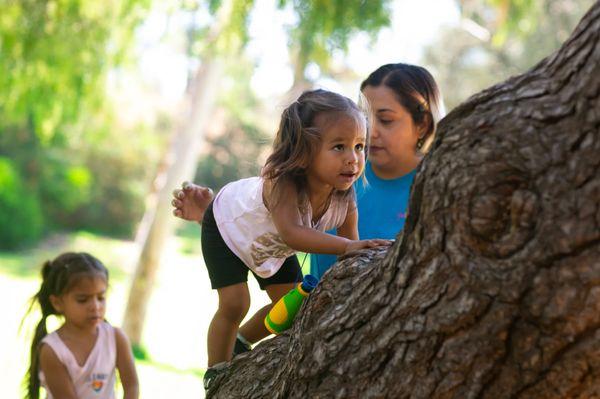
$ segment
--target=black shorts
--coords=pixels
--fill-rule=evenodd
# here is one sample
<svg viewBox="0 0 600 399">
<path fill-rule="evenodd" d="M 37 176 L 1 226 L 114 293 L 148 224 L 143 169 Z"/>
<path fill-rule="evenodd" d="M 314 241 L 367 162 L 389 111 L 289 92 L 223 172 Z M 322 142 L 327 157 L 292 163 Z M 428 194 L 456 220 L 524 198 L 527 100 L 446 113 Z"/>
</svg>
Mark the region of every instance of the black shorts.
<svg viewBox="0 0 600 399">
<path fill-rule="evenodd" d="M 268 278 L 263 278 L 257 275 L 243 263 L 243 261 L 233 253 L 224 241 L 218 229 L 213 212 L 213 205 L 211 201 L 204 215 L 202 226 L 201 243 L 204 260 L 207 267 L 212 288 L 217 289 L 247 281 L 248 277 L 248 271 L 252 272 L 258 282 L 261 289 L 264 290 L 268 285 L 302 282 L 302 274 L 299 262 L 296 256 L 294 255 L 286 259 L 280 269 L 272 276 Z"/>
</svg>

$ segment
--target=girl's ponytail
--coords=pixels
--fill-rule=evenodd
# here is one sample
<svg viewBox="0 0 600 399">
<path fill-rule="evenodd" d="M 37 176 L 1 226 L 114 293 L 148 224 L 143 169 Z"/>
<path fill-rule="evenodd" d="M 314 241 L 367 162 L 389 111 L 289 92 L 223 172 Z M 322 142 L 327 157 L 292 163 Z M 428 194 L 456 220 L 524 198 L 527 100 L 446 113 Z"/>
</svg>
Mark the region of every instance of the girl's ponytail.
<svg viewBox="0 0 600 399">
<path fill-rule="evenodd" d="M 316 130 L 312 125 L 315 113 L 310 104 L 301 96 L 298 100 L 291 104 L 283 111 L 277 134 L 274 141 L 273 151 L 267 160 L 261 174 L 263 178 L 272 181 L 272 189 L 267 199 L 271 209 L 277 206 L 282 198 L 282 192 L 281 188 L 284 181 L 292 181 L 299 188 L 304 185 L 305 173 L 310 161 L 310 156 L 313 147 L 317 145 L 319 139 Z"/>
<path fill-rule="evenodd" d="M 266 164 L 265 172 L 269 175 L 268 178 L 277 178 L 287 169 L 285 163 L 290 161 L 294 153 L 301 144 L 303 125 L 301 117 L 301 105 L 297 100 L 283 111 L 280 123 L 279 130 L 282 134 L 277 134 L 274 143 L 274 148 L 280 149 L 280 151 L 275 151 L 270 157 Z M 273 170 L 269 170 L 269 166 L 273 166 Z M 274 158 L 279 158 L 276 163 Z"/>
<path fill-rule="evenodd" d="M 46 324 L 46 320 L 47 316 L 43 316 L 36 328 L 34 337 L 31 346 L 30 365 L 27 376 L 27 399 L 39 399 L 39 395 L 40 381 L 38 373 L 39 371 L 39 345 L 42 339 L 47 335 Z"/>
<path fill-rule="evenodd" d="M 31 346 L 30 357 L 30 366 L 26 377 L 27 391 L 27 399 L 39 399 L 39 394 L 40 382 L 38 373 L 39 371 L 39 351 L 40 343 L 47 334 L 46 321 L 48 316 L 55 313 L 55 311 L 51 303 L 50 298 L 51 291 L 49 284 L 51 281 L 50 277 L 52 273 L 52 261 L 46 261 L 42 268 L 42 283 L 39 290 L 32 299 L 28 313 L 37 301 L 40 305 L 42 317 L 37 326 L 35 331 Z"/>
</svg>

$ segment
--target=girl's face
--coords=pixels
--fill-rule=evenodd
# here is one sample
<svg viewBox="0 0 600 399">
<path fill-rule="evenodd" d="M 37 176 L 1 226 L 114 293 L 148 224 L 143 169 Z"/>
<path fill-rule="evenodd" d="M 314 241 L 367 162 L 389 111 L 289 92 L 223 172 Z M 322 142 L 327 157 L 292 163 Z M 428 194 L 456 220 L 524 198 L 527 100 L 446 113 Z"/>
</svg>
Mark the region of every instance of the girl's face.
<svg viewBox="0 0 600 399">
<path fill-rule="evenodd" d="M 416 152 L 416 144 L 421 131 L 415 124 L 411 115 L 400 103 L 392 90 L 384 85 L 376 86 L 367 86 L 362 90 L 369 103 L 374 120 L 371 123 L 371 128 L 368 157 L 374 172 L 378 177 L 386 179 L 398 178 L 412 171 L 418 164 L 420 159 Z"/>
<path fill-rule="evenodd" d="M 307 169 L 307 177 L 310 190 L 317 192 L 325 192 L 333 189 L 342 190 L 348 190 L 363 171 L 365 159 L 364 152 L 366 137 L 366 130 L 364 121 L 358 116 L 354 118 L 345 114 L 339 117 L 325 114 L 318 114 L 315 119 L 315 124 L 321 133 L 321 143 L 318 151 Z"/>
<path fill-rule="evenodd" d="M 104 319 L 106 308 L 106 300 L 105 298 L 107 286 L 106 280 L 100 276 L 81 277 L 77 282 L 68 292 L 60 296 L 51 296 L 52 303 L 56 310 L 64 316 L 65 320 L 65 324 L 84 330 L 91 329 L 97 327 Z"/>
</svg>

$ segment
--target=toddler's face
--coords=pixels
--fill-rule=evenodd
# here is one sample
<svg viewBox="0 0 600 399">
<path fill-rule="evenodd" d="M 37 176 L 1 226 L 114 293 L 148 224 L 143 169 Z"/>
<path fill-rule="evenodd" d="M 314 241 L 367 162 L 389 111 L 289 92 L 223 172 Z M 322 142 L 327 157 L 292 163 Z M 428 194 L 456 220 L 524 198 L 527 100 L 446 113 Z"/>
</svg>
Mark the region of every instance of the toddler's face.
<svg viewBox="0 0 600 399">
<path fill-rule="evenodd" d="M 334 189 L 341 190 L 347 190 L 362 173 L 365 161 L 364 152 L 366 137 L 366 131 L 364 119 L 359 114 L 355 117 L 341 114 L 334 118 L 330 115 L 316 115 L 315 124 L 321 133 L 321 144 L 307 171 L 309 186 L 316 187 L 321 186 L 328 190 Z"/>
<path fill-rule="evenodd" d="M 364 88 L 363 93 L 369 102 L 372 116 L 368 158 L 377 176 L 384 178 L 397 178 L 413 170 L 418 164 L 420 160 L 416 152 L 416 145 L 419 135 L 419 130 L 409 112 L 401 105 L 393 91 L 384 85 L 375 87 L 369 86 Z"/>
</svg>

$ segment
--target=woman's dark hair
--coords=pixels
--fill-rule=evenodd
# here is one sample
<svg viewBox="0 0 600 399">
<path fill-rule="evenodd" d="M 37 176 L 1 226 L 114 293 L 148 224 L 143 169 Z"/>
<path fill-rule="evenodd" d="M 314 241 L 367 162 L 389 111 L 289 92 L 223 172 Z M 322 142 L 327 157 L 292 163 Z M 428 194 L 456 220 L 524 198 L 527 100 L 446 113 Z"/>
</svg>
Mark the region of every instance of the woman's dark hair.
<svg viewBox="0 0 600 399">
<path fill-rule="evenodd" d="M 361 92 L 368 86 L 376 87 L 384 85 L 394 92 L 399 102 L 410 114 L 415 124 L 419 126 L 425 126 L 424 145 L 420 152 L 426 152 L 434 137 L 437 124 L 441 118 L 442 108 L 439 89 L 432 75 L 424 68 L 419 66 L 401 63 L 383 65 L 373 72 L 360 85 Z"/>
<path fill-rule="evenodd" d="M 67 293 L 82 277 L 103 277 L 108 283 L 108 270 L 99 260 L 87 253 L 74 253 L 68 252 L 60 255 L 53 260 L 44 262 L 41 272 L 42 282 L 39 290 L 31 300 L 30 312 L 35 303 L 39 303 L 41 309 L 42 317 L 37 326 L 31 346 L 30 365 L 25 382 L 27 386 L 27 399 L 39 399 L 40 382 L 38 374 L 39 370 L 39 349 L 41 340 L 47 335 L 46 322 L 49 315 L 58 314 L 51 302 L 50 296 L 60 296 Z"/>
<path fill-rule="evenodd" d="M 268 158 L 262 171 L 262 177 L 272 182 L 271 196 L 267 201 L 274 207 L 281 198 L 281 183 L 285 181 L 292 181 L 301 192 L 306 183 L 306 169 L 312 161 L 318 150 L 321 142 L 321 132 L 314 122 L 318 114 L 326 114 L 327 119 L 326 123 L 334 123 L 336 119 L 345 116 L 352 118 L 361 129 L 365 129 L 365 122 L 364 115 L 356 104 L 347 97 L 326 90 L 318 89 L 305 92 L 293 103 L 283 111 L 279 127 L 274 141 L 272 153 Z M 336 194 L 345 196 L 353 194 L 353 189 L 351 189 Z"/>
</svg>

